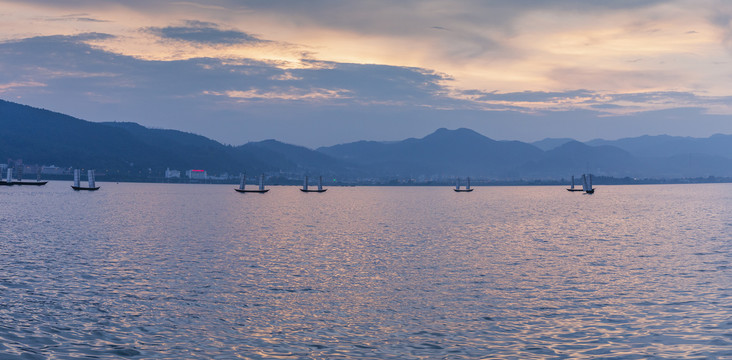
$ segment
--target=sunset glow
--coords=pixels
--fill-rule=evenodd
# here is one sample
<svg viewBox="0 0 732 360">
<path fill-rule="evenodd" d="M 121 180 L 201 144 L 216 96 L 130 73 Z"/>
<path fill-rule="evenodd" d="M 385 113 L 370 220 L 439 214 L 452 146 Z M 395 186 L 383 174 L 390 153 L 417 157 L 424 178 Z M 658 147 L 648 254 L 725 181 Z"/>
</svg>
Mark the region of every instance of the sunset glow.
<svg viewBox="0 0 732 360">
<path fill-rule="evenodd" d="M 365 4 L 322 1 L 307 3 L 239 3 L 230 1 L 202 2 L 95 2 L 15 1 L 1 0 L 0 38 L 7 52 L 33 39 L 64 36 L 66 41 L 87 46 L 122 60 L 128 57 L 155 66 L 204 59 L 215 60 L 219 65 L 204 65 L 218 81 L 219 89 L 192 83 L 186 96 L 217 94 L 231 98 L 326 103 L 348 99 L 357 104 L 405 104 L 422 108 L 462 110 L 507 110 L 521 112 L 587 110 L 605 116 L 690 107 L 709 114 L 732 115 L 731 25 L 732 5 L 723 1 L 649 1 L 626 4 L 560 1 L 532 6 L 494 2 L 445 4 L 441 2 L 380 2 Z M 44 71 L 4 76 L 0 81 L 0 90 L 6 98 L 24 99 L 37 87 L 46 87 L 50 79 L 97 76 L 101 73 L 120 78 L 130 78 L 123 68 L 92 71 L 77 63 L 75 71 L 36 66 Z M 317 75 L 319 70 L 344 71 L 362 80 L 362 68 L 372 72 L 376 65 L 384 78 L 367 83 L 313 83 L 310 74 Z M 365 98 L 358 93 L 373 92 L 368 86 L 408 88 L 421 93 L 404 99 Z M 270 81 L 228 81 L 222 76 L 228 72 L 251 78 L 254 70 L 234 67 L 230 64 L 257 64 Z M 431 75 L 422 83 L 404 83 L 385 72 L 391 68 Z M 79 111 L 76 116 L 97 117 L 95 112 Z M 0 67 L 11 67 L 11 62 L 1 55 Z M 729 131 L 730 126 L 706 132 Z M 94 95 L 82 100 L 96 102 Z M 547 99 L 542 93 L 556 93 Z M 24 47 L 28 57 L 32 48 Z"/>
</svg>

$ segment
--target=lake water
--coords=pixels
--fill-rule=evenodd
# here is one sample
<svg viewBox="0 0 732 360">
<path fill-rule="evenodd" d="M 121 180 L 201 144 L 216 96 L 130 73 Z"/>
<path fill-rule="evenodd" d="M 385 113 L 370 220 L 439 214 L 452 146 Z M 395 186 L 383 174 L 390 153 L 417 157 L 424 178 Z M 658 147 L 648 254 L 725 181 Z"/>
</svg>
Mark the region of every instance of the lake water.
<svg viewBox="0 0 732 360">
<path fill-rule="evenodd" d="M 583 358 L 732 359 L 732 184 L 688 185 L 599 186 L 594 196 L 568 192 L 562 187 L 480 187 L 471 193 L 455 193 L 448 187 L 331 187 L 325 194 L 302 193 L 295 187 L 272 187 L 268 194 L 238 194 L 231 185 L 209 185 L 102 183 L 98 192 L 73 192 L 67 182 L 52 182 L 42 187 L 0 187 L 0 359 L 136 358 L 141 359 L 233 358 L 328 359 L 366 359 Z"/>
</svg>

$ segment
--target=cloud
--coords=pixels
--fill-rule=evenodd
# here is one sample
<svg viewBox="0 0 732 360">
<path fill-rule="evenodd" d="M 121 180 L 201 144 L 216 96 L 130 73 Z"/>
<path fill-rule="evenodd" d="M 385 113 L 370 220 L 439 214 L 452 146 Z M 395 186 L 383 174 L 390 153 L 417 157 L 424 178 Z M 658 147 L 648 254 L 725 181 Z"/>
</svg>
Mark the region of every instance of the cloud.
<svg viewBox="0 0 732 360">
<path fill-rule="evenodd" d="M 596 110 L 605 116 L 615 116 L 667 109 L 684 108 L 693 108 L 705 109 L 708 113 L 732 114 L 732 96 L 708 96 L 696 94 L 692 92 L 672 91 L 619 92 L 598 91 L 583 89 L 558 92 L 530 91 L 502 93 L 498 92 L 464 91 L 456 96 L 478 104 L 486 104 L 495 109 L 502 105 L 504 109 L 528 113 L 538 113 L 559 112 L 583 109 L 588 110 Z"/>
<path fill-rule="evenodd" d="M 331 62 L 307 61 L 311 66 L 295 69 L 281 69 L 278 64 L 263 61 L 199 58 L 170 61 L 157 61 L 116 54 L 88 44 L 88 40 L 110 38 L 105 34 L 80 34 L 76 36 L 50 36 L 0 43 L 0 83 L 5 85 L 2 92 L 10 97 L 22 96 L 30 105 L 40 105 L 87 119 L 102 121 L 134 121 L 159 127 L 182 129 L 217 137 L 223 134 L 209 133 L 212 113 L 225 112 L 220 121 L 233 121 L 253 103 L 266 107 L 290 107 L 301 104 L 342 107 L 397 106 L 409 108 L 430 107 L 457 107 L 462 100 L 449 98 L 440 82 L 445 81 L 445 76 L 425 69 L 375 65 L 349 64 Z M 33 85 L 44 84 L 43 93 L 29 88 Z"/>
<path fill-rule="evenodd" d="M 47 17 L 42 20 L 49 21 L 67 21 L 88 22 L 93 22 L 102 23 L 109 22 L 108 20 L 104 20 L 91 17 L 87 14 L 81 13 L 83 14 L 70 14 L 61 16 L 51 17 Z"/>
<path fill-rule="evenodd" d="M 569 127 L 573 124 L 561 121 L 562 115 L 574 119 L 631 117 L 651 111 L 687 107 L 719 114 L 732 113 L 729 59 L 732 52 L 732 8 L 722 0 L 607 1 L 581 0 L 451 1 L 423 0 L 352 2 L 325 0 L 296 2 L 217 0 L 214 4 L 188 1 L 0 0 L 3 39 L 16 39 L 0 43 L 0 82 L 4 97 L 22 96 L 26 102 L 94 120 L 127 120 L 160 127 L 178 128 L 228 140 L 239 130 L 247 136 L 257 136 L 285 123 L 295 137 L 306 138 L 308 129 L 299 127 L 299 121 L 340 130 L 340 134 L 377 134 L 373 128 L 399 128 L 402 135 L 415 136 L 410 128 L 442 127 L 465 120 L 464 126 L 477 127 L 511 118 L 526 120 L 513 134 L 526 130 L 534 117 Z M 504 134 L 511 134 L 508 119 Z M 29 34 L 52 35 L 28 38 Z M 275 132 L 263 136 L 280 138 Z"/>
<path fill-rule="evenodd" d="M 547 72 L 547 76 L 555 83 L 567 88 L 580 88 L 590 84 L 597 86 L 601 84 L 602 88 L 594 89 L 596 91 L 620 91 L 632 89 L 640 92 L 644 90 L 653 89 L 664 86 L 666 84 L 677 84 L 683 82 L 684 78 L 684 74 L 668 71 L 647 69 L 649 70 L 621 70 L 609 68 L 593 67 L 556 67 Z"/>
<path fill-rule="evenodd" d="M 589 90 L 572 90 L 574 91 L 558 92 L 528 91 L 521 92 L 503 93 L 494 92 L 482 94 L 474 99 L 478 101 L 501 101 L 524 102 L 543 102 L 558 101 L 563 99 L 578 98 L 585 98 L 597 95 Z"/>
<path fill-rule="evenodd" d="M 38 82 L 30 81 L 25 81 L 27 82 L 22 82 L 0 83 L 0 93 L 9 92 L 7 91 L 15 90 L 22 87 L 42 87 L 46 86 L 46 84 Z"/>
<path fill-rule="evenodd" d="M 73 36 L 56 36 L 31 38 L 20 41 L 0 43 L 0 57 L 3 68 L 0 82 L 7 84 L 45 84 L 44 91 L 48 93 L 58 92 L 67 95 L 77 92 L 81 100 L 91 93 L 100 94 L 130 102 L 140 101 L 147 103 L 159 98 L 164 103 L 172 99 L 196 100 L 186 106 L 208 106 L 230 100 L 229 107 L 234 108 L 243 101 L 271 102 L 295 101 L 317 103 L 322 105 L 395 106 L 429 108 L 437 110 L 509 110 L 531 113 L 539 111 L 564 111 L 574 109 L 600 109 L 610 114 L 616 114 L 679 107 L 714 107 L 716 112 L 724 112 L 726 97 L 701 96 L 692 92 L 664 91 L 615 92 L 584 89 L 561 91 L 533 91 L 511 92 L 468 90 L 457 90 L 450 87 L 453 80 L 449 75 L 421 68 L 302 60 L 307 66 L 295 69 L 282 69 L 278 63 L 248 59 L 195 58 L 172 61 L 153 61 L 112 53 L 88 44 L 90 40 L 112 38 L 107 34 L 92 33 Z M 567 69 L 555 76 L 570 85 L 581 81 L 571 82 L 571 77 L 591 76 L 580 71 Z M 613 81 L 626 77 L 644 78 L 640 75 L 609 72 L 603 76 Z M 10 88 L 22 92 L 20 87 L 15 86 Z"/>
<path fill-rule="evenodd" d="M 349 91 L 344 89 L 323 89 L 319 88 L 311 89 L 304 89 L 292 87 L 268 91 L 262 91 L 258 89 L 243 91 L 233 90 L 222 92 L 205 91 L 202 93 L 206 95 L 225 96 L 240 101 L 312 101 L 329 100 L 349 98 Z"/>
<path fill-rule="evenodd" d="M 185 22 L 184 26 L 152 27 L 144 29 L 164 39 L 182 41 L 201 44 L 216 45 L 255 44 L 266 42 L 253 35 L 243 32 L 235 30 L 223 30 L 217 25 L 213 23 L 190 20 Z"/>
<path fill-rule="evenodd" d="M 579 88 L 619 91 L 647 91 L 666 87 L 671 83 L 694 83 L 696 88 L 711 87 L 713 69 L 696 65 L 704 58 L 721 59 L 707 44 L 712 35 L 708 25 L 711 9 L 724 13 L 730 6 L 715 0 L 692 1 L 688 0 L 587 1 L 577 0 L 537 1 L 533 0 L 499 1 L 458 0 L 449 2 L 430 0 L 348 2 L 329 0 L 298 2 L 218 0 L 214 3 L 167 0 L 147 2 L 141 0 L 96 2 L 91 0 L 28 0 L 27 11 L 76 12 L 70 16 L 110 20 L 109 24 L 73 24 L 79 27 L 118 35 L 114 41 L 98 41 L 95 45 L 123 54 L 155 60 L 186 59 L 206 56 L 247 58 L 283 62 L 284 66 L 299 67 L 303 58 L 342 63 L 377 64 L 428 69 L 450 74 L 455 88 L 519 92 L 525 90 L 560 91 Z M 561 69 L 570 69 L 563 75 L 570 83 L 555 78 Z M 596 74 L 623 74 L 628 76 L 606 77 L 592 78 Z M 729 86 L 718 86 L 718 92 L 728 91 Z M 695 30 L 694 36 L 679 37 Z M 648 77 L 651 72 L 660 76 Z"/>
<path fill-rule="evenodd" d="M 728 50 L 732 52 L 732 8 L 729 12 L 725 12 L 721 11 L 715 14 L 712 18 L 712 22 L 720 28 L 722 32 L 722 43 Z"/>
<path fill-rule="evenodd" d="M 613 104 L 593 104 L 589 106 L 591 107 L 589 108 L 600 110 L 621 110 L 626 108 L 624 107 L 619 105 Z"/>
<path fill-rule="evenodd" d="M 526 0 L 502 1 L 484 1 L 458 0 L 447 3 L 439 0 L 406 0 L 397 2 L 386 0 L 379 0 L 357 3 L 334 0 L 315 0 L 304 2 L 251 1 L 242 4 L 232 0 L 228 2 L 230 7 L 242 6 L 255 12 L 263 14 L 277 14 L 290 19 L 297 19 L 300 23 L 307 22 L 326 24 L 330 27 L 350 30 L 368 34 L 386 33 L 391 34 L 406 34 L 425 31 L 425 23 L 441 24 L 432 28 L 454 30 L 451 26 L 441 25 L 446 23 L 453 24 L 460 28 L 471 28 L 479 24 L 481 28 L 490 27 L 499 27 L 511 33 L 515 20 L 530 12 L 544 12 L 555 11 L 575 15 L 579 13 L 594 13 L 612 11 L 633 11 L 668 2 L 668 0 L 630 0 L 608 1 L 565 0 L 547 1 Z"/>
<path fill-rule="evenodd" d="M 288 81 L 297 80 L 303 80 L 303 78 L 294 76 L 291 72 L 287 71 L 283 72 L 285 73 L 275 75 L 270 78 L 273 80 Z"/>
</svg>

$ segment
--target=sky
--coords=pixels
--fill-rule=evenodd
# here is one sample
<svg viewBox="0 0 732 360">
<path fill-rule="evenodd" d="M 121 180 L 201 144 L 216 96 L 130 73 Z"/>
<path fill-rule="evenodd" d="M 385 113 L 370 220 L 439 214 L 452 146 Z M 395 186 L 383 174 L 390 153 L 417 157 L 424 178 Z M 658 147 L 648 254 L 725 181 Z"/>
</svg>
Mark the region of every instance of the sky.
<svg viewBox="0 0 732 360">
<path fill-rule="evenodd" d="M 701 137 L 719 133 L 732 134 L 732 0 L 603 0 L 555 0 L 348 1 L 336 0 L 282 1 L 213 0 L 209 1 L 135 0 L 0 0 L 0 99 L 52 110 L 95 122 L 132 121 L 148 127 L 173 129 L 196 133 L 233 146 L 269 138 L 313 148 L 360 140 L 395 140 L 424 136 L 440 128 L 470 128 L 496 140 L 536 141 L 548 137 L 587 140 L 662 134 Z"/>
</svg>

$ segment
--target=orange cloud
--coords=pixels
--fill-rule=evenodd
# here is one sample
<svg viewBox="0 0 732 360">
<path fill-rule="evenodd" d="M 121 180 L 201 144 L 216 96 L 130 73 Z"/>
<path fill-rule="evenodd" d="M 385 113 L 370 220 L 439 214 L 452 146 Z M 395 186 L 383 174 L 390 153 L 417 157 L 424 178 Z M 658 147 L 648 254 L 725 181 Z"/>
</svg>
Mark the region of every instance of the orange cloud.
<svg viewBox="0 0 732 360">
<path fill-rule="evenodd" d="M 220 92 L 212 91 L 204 91 L 203 94 L 207 95 L 222 96 L 241 101 L 276 100 L 316 101 L 323 100 L 343 99 L 349 97 L 349 91 L 344 89 L 324 89 L 320 88 L 314 89 L 302 89 L 291 87 L 290 88 L 268 91 L 255 89 L 243 91 L 237 90 L 233 90 Z"/>
</svg>

